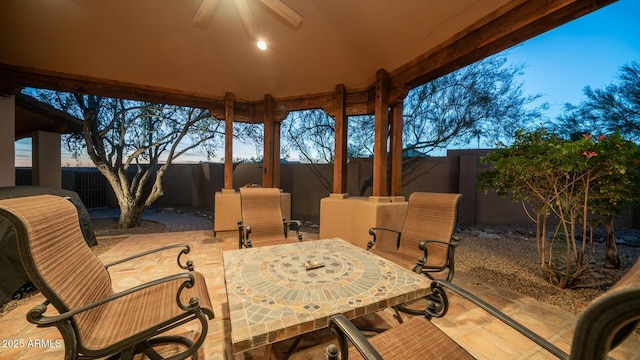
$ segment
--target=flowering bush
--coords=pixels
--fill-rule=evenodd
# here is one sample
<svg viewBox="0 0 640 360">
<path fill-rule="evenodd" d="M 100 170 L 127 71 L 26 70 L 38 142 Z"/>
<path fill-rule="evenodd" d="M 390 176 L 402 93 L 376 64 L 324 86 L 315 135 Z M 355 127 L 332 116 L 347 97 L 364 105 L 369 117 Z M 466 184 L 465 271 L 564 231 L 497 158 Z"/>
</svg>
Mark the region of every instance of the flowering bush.
<svg viewBox="0 0 640 360">
<path fill-rule="evenodd" d="M 515 201 L 521 201 L 530 217 L 536 224 L 536 239 L 542 270 L 551 282 L 561 287 L 566 287 L 586 270 L 587 243 L 591 243 L 587 236 L 594 220 L 599 219 L 611 225 L 610 231 L 613 235 L 612 217 L 620 213 L 625 202 L 629 200 L 636 200 L 640 193 L 637 168 L 640 157 L 637 147 L 633 142 L 625 140 L 617 133 L 595 138 L 588 133 L 575 140 L 567 140 L 542 128 L 532 131 L 517 130 L 513 145 L 496 149 L 482 158 L 482 162 L 491 164 L 491 169 L 479 175 L 480 188 L 486 192 L 492 187 L 501 196 L 510 196 Z M 552 237 L 547 236 L 551 214 L 559 220 Z M 583 241 L 577 241 L 576 229 L 582 226 Z M 607 262 L 618 257 L 615 255 L 607 253 Z M 614 250 L 615 239 L 612 234 Z"/>
</svg>

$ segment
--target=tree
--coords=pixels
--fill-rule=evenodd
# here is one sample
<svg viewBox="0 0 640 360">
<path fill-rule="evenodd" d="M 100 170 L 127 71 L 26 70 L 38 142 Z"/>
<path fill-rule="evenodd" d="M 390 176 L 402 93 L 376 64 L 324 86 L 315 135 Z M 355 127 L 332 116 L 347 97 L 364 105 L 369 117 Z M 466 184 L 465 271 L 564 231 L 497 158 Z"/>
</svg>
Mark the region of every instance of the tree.
<svg viewBox="0 0 640 360">
<path fill-rule="evenodd" d="M 589 208 L 592 213 L 600 216 L 597 220 L 606 227 L 607 233 L 605 244 L 605 268 L 620 268 L 620 261 L 617 252 L 614 224 L 615 216 L 620 215 L 631 202 L 640 200 L 640 174 L 637 169 L 640 161 L 640 152 L 637 145 L 633 142 L 625 139 L 617 131 L 612 134 L 607 136 L 601 135 L 597 138 L 598 142 L 596 152 L 598 156 L 594 165 L 603 171 L 603 176 L 599 177 L 591 186 L 590 204 Z"/>
<path fill-rule="evenodd" d="M 512 200 L 522 202 L 525 209 L 531 204 L 532 219 L 536 224 L 536 240 L 542 271 L 552 283 L 564 288 L 584 272 L 587 263 L 586 256 L 587 245 L 592 239 L 586 237 L 591 233 L 592 214 L 605 216 L 608 220 L 620 211 L 623 202 L 638 198 L 638 175 L 636 168 L 640 155 L 634 143 L 623 139 L 616 133 L 609 136 L 599 136 L 595 140 L 591 134 L 582 136 L 577 140 L 567 140 L 544 129 L 532 131 L 518 131 L 512 146 L 498 148 L 485 156 L 481 161 L 491 164 L 491 169 L 479 175 L 480 187 L 485 192 L 492 187 L 500 196 L 510 196 Z M 549 217 L 553 214 L 559 221 L 553 236 L 548 238 Z M 582 226 L 582 241 L 578 240 L 577 229 Z"/>
<path fill-rule="evenodd" d="M 556 132 L 566 134 L 595 133 L 610 133 L 617 132 L 637 142 L 640 138 L 640 63 L 636 61 L 632 62 L 620 68 L 617 81 L 601 89 L 593 89 L 587 85 L 583 90 L 584 100 L 577 105 L 565 104 L 563 114 L 557 117 L 556 121 L 549 126 Z M 606 219 L 607 231 L 606 250 L 607 248 L 606 266 L 615 268 L 619 267 L 613 224 L 613 216 L 621 211 L 619 202 L 608 204 L 604 203 L 597 207 L 603 211 L 599 213 Z M 621 193 L 627 189 L 619 189 Z"/>
<path fill-rule="evenodd" d="M 452 145 L 468 143 L 472 140 L 487 139 L 491 144 L 511 137 L 513 129 L 527 126 L 542 117 L 541 111 L 546 108 L 546 103 L 534 108 L 530 105 L 540 96 L 524 96 L 522 84 L 516 81 L 518 76 L 522 74 L 524 65 L 507 65 L 506 55 L 502 54 L 485 59 L 411 90 L 404 102 L 403 153 L 407 154 L 414 150 L 424 154 Z M 302 114 L 291 115 L 283 136 L 283 144 L 299 154 L 303 160 L 312 163 L 333 162 L 333 139 L 335 132 L 332 119 L 327 115 L 318 111 Z M 372 154 L 374 135 L 374 116 L 349 117 L 349 128 L 348 151 L 350 156 L 366 156 Z M 404 169 L 409 168 L 416 159 L 405 159 Z M 361 192 L 365 191 L 370 180 L 362 187 Z"/>
<path fill-rule="evenodd" d="M 67 137 L 67 146 L 77 158 L 84 149 L 96 167 L 106 178 L 114 192 L 121 212 L 117 228 L 128 228 L 138 226 L 144 210 L 163 195 L 162 179 L 168 166 L 177 158 L 186 152 L 197 147 L 204 149 L 208 156 L 212 156 L 223 140 L 224 128 L 222 122 L 212 117 L 207 110 L 85 95 L 45 91 L 37 91 L 36 96 L 43 101 L 84 119 L 82 135 Z"/>
<path fill-rule="evenodd" d="M 335 130 L 334 121 L 321 110 L 311 110 L 292 113 L 284 124 L 282 130 L 284 140 L 285 151 L 288 152 L 292 150 L 297 151 L 302 161 L 311 164 L 309 168 L 312 173 L 317 177 L 322 187 L 331 192 L 332 179 L 326 177 L 319 167 L 321 163 L 333 163 L 334 159 L 334 142 Z"/>
<path fill-rule="evenodd" d="M 577 105 L 565 104 L 563 115 L 559 116 L 551 127 L 555 131 L 561 133 L 612 133 L 617 130 L 624 136 L 636 140 L 640 140 L 640 62 L 634 61 L 621 67 L 619 71 L 617 83 L 613 83 L 601 89 L 593 89 L 587 85 L 583 90 L 585 99 Z"/>
</svg>

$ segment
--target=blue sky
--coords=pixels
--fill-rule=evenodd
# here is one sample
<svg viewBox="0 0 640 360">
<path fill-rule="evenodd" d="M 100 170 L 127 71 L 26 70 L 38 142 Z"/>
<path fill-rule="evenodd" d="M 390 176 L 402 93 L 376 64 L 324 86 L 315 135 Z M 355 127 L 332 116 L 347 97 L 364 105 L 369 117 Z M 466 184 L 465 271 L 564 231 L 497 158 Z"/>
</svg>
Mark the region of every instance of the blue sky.
<svg viewBox="0 0 640 360">
<path fill-rule="evenodd" d="M 543 34 L 509 50 L 508 61 L 515 63 L 526 63 L 522 79 L 527 94 L 543 94 L 541 101 L 549 102 L 550 108 L 546 115 L 553 120 L 561 111 L 566 102 L 577 104 L 582 100 L 582 89 L 588 85 L 594 88 L 599 88 L 607 85 L 615 80 L 619 67 L 634 60 L 640 61 L 640 27 L 636 24 L 640 16 L 640 0 L 621 0 L 595 12 Z M 16 142 L 16 166 L 31 166 L 30 152 L 31 143 L 29 139 Z M 246 157 L 257 156 L 253 147 L 234 143 L 234 157 Z M 199 158 L 194 154 L 176 162 L 197 162 Z M 77 161 L 63 157 L 62 164 L 75 166 Z M 91 162 L 87 159 L 80 161 L 80 166 L 90 166 Z"/>
<path fill-rule="evenodd" d="M 527 93 L 533 94 L 538 93 L 543 94 L 542 100 L 547 101 L 551 106 L 547 115 L 554 119 L 561 111 L 566 102 L 577 104 L 582 100 L 582 89 L 588 85 L 594 88 L 599 88 L 607 85 L 614 81 L 621 66 L 633 60 L 640 61 L 640 28 L 637 24 L 640 17 L 640 0 L 621 0 L 595 12 L 539 36 L 511 49 L 508 57 L 509 61 L 527 65 L 522 78 Z"/>
</svg>

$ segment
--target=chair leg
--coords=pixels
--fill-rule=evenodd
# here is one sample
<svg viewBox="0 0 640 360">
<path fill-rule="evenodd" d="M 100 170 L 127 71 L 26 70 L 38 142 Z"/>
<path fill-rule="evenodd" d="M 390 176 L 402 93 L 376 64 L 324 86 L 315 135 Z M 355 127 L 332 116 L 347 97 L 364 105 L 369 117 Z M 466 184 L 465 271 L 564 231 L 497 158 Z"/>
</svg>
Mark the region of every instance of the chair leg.
<svg viewBox="0 0 640 360">
<path fill-rule="evenodd" d="M 153 347 L 157 345 L 168 344 L 180 344 L 186 346 L 188 350 L 172 356 L 166 359 L 183 359 L 192 356 L 192 360 L 197 360 L 198 356 L 197 347 L 194 351 L 194 343 L 190 339 L 180 336 L 163 336 L 161 337 L 156 337 L 148 340 L 141 344 L 141 351 L 152 360 L 160 360 L 165 359 Z"/>
</svg>

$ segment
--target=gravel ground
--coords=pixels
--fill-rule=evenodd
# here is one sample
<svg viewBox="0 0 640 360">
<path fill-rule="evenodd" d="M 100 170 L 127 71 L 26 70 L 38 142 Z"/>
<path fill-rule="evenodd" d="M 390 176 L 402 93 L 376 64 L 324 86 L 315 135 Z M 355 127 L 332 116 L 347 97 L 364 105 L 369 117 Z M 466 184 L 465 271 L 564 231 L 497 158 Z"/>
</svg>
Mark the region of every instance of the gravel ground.
<svg viewBox="0 0 640 360">
<path fill-rule="evenodd" d="M 605 269 L 602 265 L 604 261 L 604 247 L 601 241 L 595 241 L 595 254 L 585 275 L 577 281 L 572 289 L 561 289 L 552 285 L 544 278 L 540 269 L 535 239 L 535 230 L 533 226 L 476 225 L 467 227 L 459 227 L 455 234 L 461 241 L 456 253 L 456 271 L 471 274 L 497 286 L 512 290 L 573 313 L 580 314 L 591 300 L 606 290 L 628 271 L 640 255 L 640 230 L 617 230 L 616 235 L 619 240 L 618 251 L 622 264 L 621 269 Z M 596 239 L 605 236 L 596 232 Z"/>
</svg>

